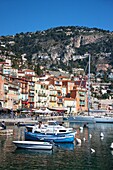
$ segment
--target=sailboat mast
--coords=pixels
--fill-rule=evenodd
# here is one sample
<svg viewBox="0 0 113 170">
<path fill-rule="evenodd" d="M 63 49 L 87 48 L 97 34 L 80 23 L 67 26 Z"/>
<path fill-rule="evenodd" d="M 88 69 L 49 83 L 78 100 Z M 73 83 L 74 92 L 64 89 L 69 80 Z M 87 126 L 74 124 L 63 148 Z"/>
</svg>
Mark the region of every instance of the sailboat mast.
<svg viewBox="0 0 113 170">
<path fill-rule="evenodd" d="M 91 57 L 89 53 L 89 61 L 88 74 L 88 115 L 90 115 L 90 57 Z"/>
</svg>

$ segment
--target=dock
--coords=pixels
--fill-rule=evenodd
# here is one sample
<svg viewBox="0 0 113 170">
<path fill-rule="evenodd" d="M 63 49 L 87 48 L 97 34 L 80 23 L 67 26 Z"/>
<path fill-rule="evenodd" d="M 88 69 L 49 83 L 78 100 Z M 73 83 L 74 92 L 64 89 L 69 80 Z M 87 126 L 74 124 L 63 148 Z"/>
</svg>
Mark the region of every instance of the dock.
<svg viewBox="0 0 113 170">
<path fill-rule="evenodd" d="M 47 122 L 49 120 L 63 121 L 63 117 L 61 116 L 46 116 L 48 117 L 45 116 L 43 117 L 38 117 L 37 119 L 33 118 L 8 118 L 4 119 L 6 118 L 2 119 L 4 118 L 0 119 L 0 123 L 3 121 L 5 121 L 6 125 L 16 125 L 18 122 L 23 123 L 34 124 L 38 122 L 38 121 Z"/>
</svg>

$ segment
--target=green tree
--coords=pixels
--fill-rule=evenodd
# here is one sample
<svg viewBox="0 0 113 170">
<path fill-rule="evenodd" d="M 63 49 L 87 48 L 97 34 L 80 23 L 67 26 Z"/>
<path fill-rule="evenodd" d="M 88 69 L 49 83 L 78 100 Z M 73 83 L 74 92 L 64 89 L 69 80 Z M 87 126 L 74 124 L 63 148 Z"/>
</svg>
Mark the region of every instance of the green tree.
<svg viewBox="0 0 113 170">
<path fill-rule="evenodd" d="M 35 73 L 40 76 L 43 72 L 40 68 L 39 64 L 37 64 L 34 69 Z"/>
</svg>

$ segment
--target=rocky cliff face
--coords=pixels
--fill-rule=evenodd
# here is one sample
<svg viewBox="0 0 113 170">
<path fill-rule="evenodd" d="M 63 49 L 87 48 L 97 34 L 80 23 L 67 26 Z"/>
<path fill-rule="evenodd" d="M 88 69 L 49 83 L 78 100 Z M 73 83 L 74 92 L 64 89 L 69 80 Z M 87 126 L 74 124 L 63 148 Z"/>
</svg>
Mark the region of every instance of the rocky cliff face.
<svg viewBox="0 0 113 170">
<path fill-rule="evenodd" d="M 112 55 L 113 47 L 113 33 L 111 32 L 95 28 L 79 27 L 75 27 L 71 26 L 73 27 L 59 27 L 50 29 L 43 31 L 39 31 L 32 33 L 30 32 L 17 34 L 14 36 L 0 37 L 0 41 L 1 45 L 5 44 L 5 50 L 11 51 L 15 54 L 16 54 L 17 58 L 23 54 L 26 54 L 27 61 L 32 62 L 36 65 L 37 63 L 44 66 L 48 68 L 57 67 L 63 67 L 69 69 L 74 66 L 74 67 L 78 65 L 77 59 L 79 59 L 79 61 L 86 52 L 88 52 L 92 54 L 92 56 L 95 56 L 94 61 L 98 61 L 100 55 L 106 60 L 106 53 L 107 53 L 111 54 L 108 56 Z M 76 60 L 77 61 L 73 63 L 73 55 Z"/>
<path fill-rule="evenodd" d="M 80 48 L 81 45 L 85 45 L 89 44 L 94 43 L 101 40 L 102 37 L 103 39 L 104 35 L 79 35 L 81 36 L 74 37 L 74 47 L 79 48 Z"/>
</svg>

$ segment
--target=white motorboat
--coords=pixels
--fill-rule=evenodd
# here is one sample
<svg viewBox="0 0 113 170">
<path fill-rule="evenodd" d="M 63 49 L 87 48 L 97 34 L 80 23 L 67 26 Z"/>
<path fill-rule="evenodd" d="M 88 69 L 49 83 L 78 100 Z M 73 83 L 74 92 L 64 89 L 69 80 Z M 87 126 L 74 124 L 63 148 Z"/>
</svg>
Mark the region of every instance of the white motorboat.
<svg viewBox="0 0 113 170">
<path fill-rule="evenodd" d="M 48 121 L 48 124 L 43 125 L 40 129 L 38 125 L 32 126 L 26 126 L 27 131 L 30 132 L 35 133 L 50 134 L 48 135 L 52 134 L 51 135 L 55 134 L 58 135 L 62 134 L 67 135 L 71 135 L 75 136 L 75 135 L 77 132 L 72 129 L 74 128 L 69 128 L 62 126 L 64 125 L 59 125 L 57 121 Z"/>
<path fill-rule="evenodd" d="M 45 150 L 49 150 L 53 149 L 53 144 L 52 144 L 48 142 L 36 141 L 13 141 L 13 142 L 16 146 L 17 148 L 30 149 Z"/>
</svg>

